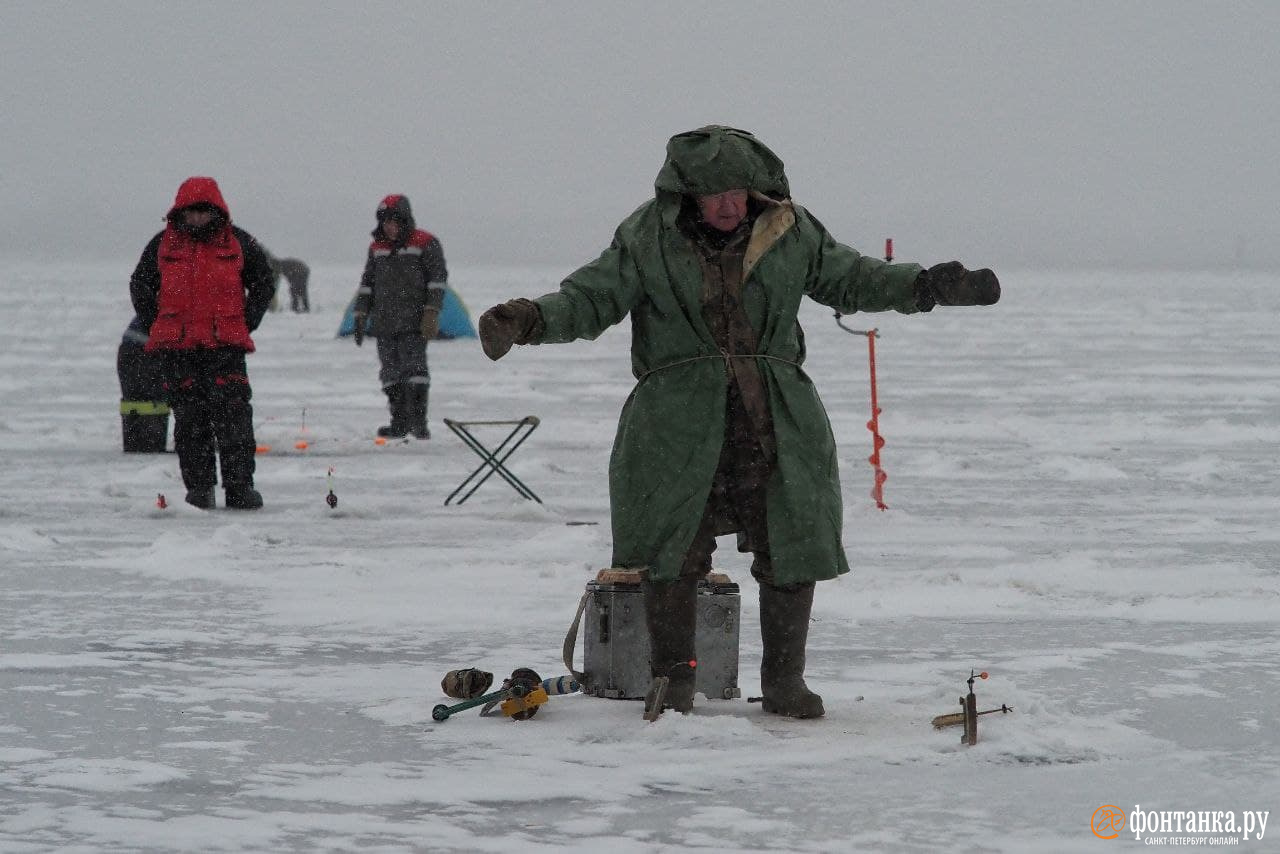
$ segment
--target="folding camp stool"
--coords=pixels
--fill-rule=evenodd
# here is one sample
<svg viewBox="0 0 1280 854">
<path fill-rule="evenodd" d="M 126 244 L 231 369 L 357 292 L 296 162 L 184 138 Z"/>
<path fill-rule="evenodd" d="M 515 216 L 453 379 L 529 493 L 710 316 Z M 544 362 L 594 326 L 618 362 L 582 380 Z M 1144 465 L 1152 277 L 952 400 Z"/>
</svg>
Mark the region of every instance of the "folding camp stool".
<svg viewBox="0 0 1280 854">
<path fill-rule="evenodd" d="M 457 501 L 461 505 L 487 480 L 495 473 L 504 479 L 521 497 L 542 503 L 540 498 L 505 466 L 506 461 L 540 424 L 538 417 L 529 415 L 517 421 L 457 421 L 445 418 L 444 423 L 450 429 L 483 460 L 482 464 L 470 474 L 444 501 L 448 506 L 457 494 L 470 485 L 470 489 Z M 492 452 L 478 441 L 469 428 L 484 426 L 512 426 L 512 430 Z M 476 480 L 482 471 L 486 473 Z"/>
</svg>

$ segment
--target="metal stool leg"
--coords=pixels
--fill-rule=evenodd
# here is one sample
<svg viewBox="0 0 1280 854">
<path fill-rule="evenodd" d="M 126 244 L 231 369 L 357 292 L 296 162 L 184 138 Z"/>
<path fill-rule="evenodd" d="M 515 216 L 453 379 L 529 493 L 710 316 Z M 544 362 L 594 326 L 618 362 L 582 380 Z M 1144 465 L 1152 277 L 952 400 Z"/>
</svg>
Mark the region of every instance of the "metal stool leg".
<svg viewBox="0 0 1280 854">
<path fill-rule="evenodd" d="M 527 416 L 519 421 L 487 421 L 465 422 L 443 419 L 445 425 L 482 459 L 481 465 L 471 472 L 447 498 L 444 503 L 448 506 L 458 494 L 470 486 L 457 503 L 462 504 L 486 481 L 497 472 L 521 497 L 542 503 L 540 498 L 512 472 L 504 464 L 541 422 L 534 416 Z M 492 452 L 486 447 L 469 431 L 469 426 L 516 425 Z M 483 476 L 471 483 L 481 472 L 485 472 Z"/>
</svg>

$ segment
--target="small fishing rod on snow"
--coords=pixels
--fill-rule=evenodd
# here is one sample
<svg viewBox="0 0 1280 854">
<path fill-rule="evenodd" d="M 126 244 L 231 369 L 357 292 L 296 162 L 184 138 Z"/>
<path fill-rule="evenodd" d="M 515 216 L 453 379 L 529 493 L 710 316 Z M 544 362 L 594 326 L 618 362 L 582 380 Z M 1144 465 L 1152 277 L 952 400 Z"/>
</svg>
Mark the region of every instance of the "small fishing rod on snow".
<svg viewBox="0 0 1280 854">
<path fill-rule="evenodd" d="M 472 668 L 448 673 L 442 685 L 450 694 L 466 693 L 475 695 L 453 705 L 438 704 L 432 710 L 432 719 L 441 723 L 456 713 L 478 706 L 484 706 L 480 714 L 487 717 L 494 713 L 495 706 L 505 716 L 514 720 L 527 720 L 535 715 L 539 707 L 547 702 L 550 696 L 574 693 L 580 690 L 580 685 L 570 675 L 543 679 L 533 669 L 521 667 L 513 671 L 497 691 L 481 694 L 492 682 L 492 675 Z M 449 682 L 456 679 L 464 684 L 457 686 L 460 690 L 449 690 Z"/>
<path fill-rule="evenodd" d="M 1006 714 L 1013 711 L 1012 707 L 1002 703 L 1000 707 L 978 712 L 976 698 L 973 688 L 975 679 L 987 680 L 990 676 L 985 670 L 979 673 L 972 670 L 967 682 L 969 690 L 967 695 L 959 698 L 961 712 L 936 716 L 932 720 L 932 724 L 935 729 L 942 729 L 950 726 L 963 725 L 964 731 L 960 743 L 970 746 L 976 745 L 978 738 L 978 717 L 996 713 Z"/>
</svg>

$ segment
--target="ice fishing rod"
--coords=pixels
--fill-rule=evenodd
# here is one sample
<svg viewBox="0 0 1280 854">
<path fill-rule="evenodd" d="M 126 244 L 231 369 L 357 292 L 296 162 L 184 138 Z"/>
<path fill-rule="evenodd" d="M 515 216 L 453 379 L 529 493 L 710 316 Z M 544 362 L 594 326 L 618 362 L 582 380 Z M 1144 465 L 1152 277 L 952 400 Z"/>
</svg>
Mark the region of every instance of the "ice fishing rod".
<svg viewBox="0 0 1280 854">
<path fill-rule="evenodd" d="M 543 680 L 531 668 L 517 668 L 499 690 L 471 698 L 451 706 L 443 704 L 436 705 L 431 712 L 433 720 L 443 722 L 456 713 L 478 706 L 484 706 L 480 715 L 487 716 L 496 705 L 504 715 L 515 720 L 526 720 L 533 717 L 540 706 L 546 703 L 551 695 L 574 693 L 580 689 L 580 685 L 570 677 L 562 676 Z"/>
<path fill-rule="evenodd" d="M 870 494 L 879 510 L 886 510 L 889 506 L 885 503 L 883 487 L 888 475 L 881 466 L 880 452 L 886 443 L 879 432 L 878 417 L 882 411 L 878 405 L 875 346 L 875 341 L 878 336 L 878 329 L 858 330 L 845 325 L 842 320 L 843 314 L 837 310 L 834 315 L 837 325 L 843 330 L 852 334 L 865 336 L 868 344 L 871 416 L 866 425 L 868 430 L 872 433 L 873 451 L 868 460 L 873 469 L 873 486 Z M 893 238 L 886 238 L 885 247 L 885 261 L 890 264 L 893 259 Z"/>
<path fill-rule="evenodd" d="M 1008 714 L 1014 709 L 1004 703 L 1000 707 L 977 712 L 977 702 L 973 688 L 975 679 L 987 680 L 990 675 L 985 671 L 978 673 L 972 670 L 967 682 L 969 690 L 967 695 L 958 699 L 962 712 L 936 716 L 932 720 L 932 724 L 935 729 L 942 729 L 950 726 L 963 725 L 964 733 L 961 738 L 961 743 L 970 746 L 976 745 L 978 740 L 977 721 L 978 717 L 995 713 Z"/>
</svg>

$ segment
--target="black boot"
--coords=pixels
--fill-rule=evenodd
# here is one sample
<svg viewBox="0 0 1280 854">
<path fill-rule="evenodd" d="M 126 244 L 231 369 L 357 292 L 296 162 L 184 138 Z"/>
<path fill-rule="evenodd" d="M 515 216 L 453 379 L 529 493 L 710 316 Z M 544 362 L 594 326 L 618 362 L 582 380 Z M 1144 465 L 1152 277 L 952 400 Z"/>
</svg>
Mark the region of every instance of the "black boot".
<svg viewBox="0 0 1280 854">
<path fill-rule="evenodd" d="M 760 583 L 760 617 L 763 652 L 761 671 L 762 703 L 766 712 L 797 718 L 811 718 L 824 716 L 822 698 L 808 689 L 803 678 L 807 637 L 815 584 L 811 583 L 782 588 Z"/>
<path fill-rule="evenodd" d="M 409 391 L 409 431 L 416 439 L 430 439 L 431 435 L 427 423 L 427 413 L 429 394 L 429 385 L 424 383 L 413 383 L 408 385 Z"/>
<path fill-rule="evenodd" d="M 252 485 L 236 484 L 225 486 L 225 505 L 227 509 L 254 510 L 262 508 L 264 504 L 262 496 Z"/>
<path fill-rule="evenodd" d="M 669 680 L 659 709 L 651 708 L 652 698 L 646 702 L 645 717 L 651 720 L 664 709 L 671 708 L 682 713 L 692 712 L 696 681 L 696 648 L 695 644 L 697 576 L 686 576 L 669 583 L 642 581 L 642 588 L 650 649 L 650 667 L 653 678 L 665 677 Z"/>
<path fill-rule="evenodd" d="M 378 428 L 376 435 L 387 438 L 404 438 L 408 432 L 408 405 L 407 386 L 399 383 L 383 388 L 388 400 L 388 406 L 391 418 L 390 424 Z"/>
<path fill-rule="evenodd" d="M 185 502 L 200 509 L 215 509 L 215 490 L 211 485 L 209 487 L 198 487 L 186 490 Z"/>
</svg>

